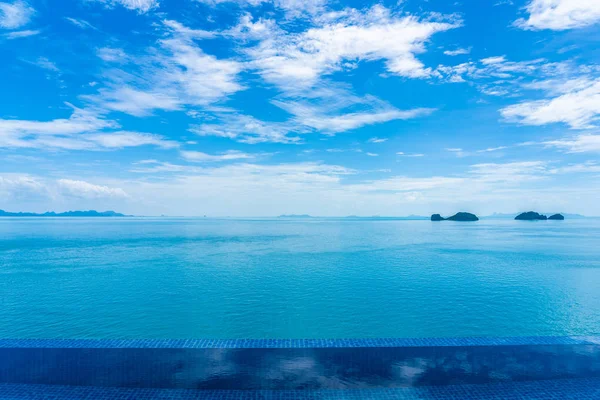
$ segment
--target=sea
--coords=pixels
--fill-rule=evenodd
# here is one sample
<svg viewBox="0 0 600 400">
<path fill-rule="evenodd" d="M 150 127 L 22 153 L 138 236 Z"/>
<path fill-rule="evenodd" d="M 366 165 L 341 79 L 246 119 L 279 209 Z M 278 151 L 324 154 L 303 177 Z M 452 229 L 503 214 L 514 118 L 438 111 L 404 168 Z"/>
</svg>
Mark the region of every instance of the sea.
<svg viewBox="0 0 600 400">
<path fill-rule="evenodd" d="M 256 218 L 252 219 L 176 218 L 6 218 L 0 218 L 0 338 L 339 338 L 537 336 L 591 335 L 600 333 L 600 219 L 568 219 L 564 221 L 516 221 L 508 219 L 485 219 L 472 223 L 441 221 L 347 218 Z"/>
</svg>

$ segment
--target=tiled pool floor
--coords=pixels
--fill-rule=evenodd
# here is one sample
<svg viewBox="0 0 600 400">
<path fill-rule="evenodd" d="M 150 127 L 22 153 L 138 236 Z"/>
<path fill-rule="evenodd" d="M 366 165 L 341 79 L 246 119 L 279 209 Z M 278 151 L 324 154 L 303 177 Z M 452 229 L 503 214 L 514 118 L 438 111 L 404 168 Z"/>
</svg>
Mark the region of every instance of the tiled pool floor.
<svg viewBox="0 0 600 400">
<path fill-rule="evenodd" d="M 600 379 L 573 379 L 469 385 L 453 385 L 430 387 L 387 389 L 327 390 L 263 391 L 189 390 L 159 389 L 135 389 L 48 385 L 0 384 L 0 400 L 110 400 L 114 399 L 127 400 L 147 400 L 152 399 L 175 400 L 208 399 L 223 400 L 328 400 L 338 399 L 357 400 L 361 399 L 384 400 L 441 400 L 445 399 L 460 400 L 525 400 L 560 399 L 595 400 L 600 399 Z"/>
</svg>

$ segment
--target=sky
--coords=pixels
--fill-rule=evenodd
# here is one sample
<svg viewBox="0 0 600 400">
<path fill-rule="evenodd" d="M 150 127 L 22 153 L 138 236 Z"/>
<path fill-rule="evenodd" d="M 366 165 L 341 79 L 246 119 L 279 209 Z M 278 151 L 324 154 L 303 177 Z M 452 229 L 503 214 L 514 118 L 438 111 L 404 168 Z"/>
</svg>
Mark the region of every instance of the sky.
<svg viewBox="0 0 600 400">
<path fill-rule="evenodd" d="M 533 210 L 600 215 L 600 0 L 411 0 L 389 1 L 291 0 L 0 0 L 0 209 L 16 211 L 114 210 L 135 215 L 220 216 L 272 216 L 282 214 L 397 216 L 468 211 L 483 215 Z"/>
</svg>

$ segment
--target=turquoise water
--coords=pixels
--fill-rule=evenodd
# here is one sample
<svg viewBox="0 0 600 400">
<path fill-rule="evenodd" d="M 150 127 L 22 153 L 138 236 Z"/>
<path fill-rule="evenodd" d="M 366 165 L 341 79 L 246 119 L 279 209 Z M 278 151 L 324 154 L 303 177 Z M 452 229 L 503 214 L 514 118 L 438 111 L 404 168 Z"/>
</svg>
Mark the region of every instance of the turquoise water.
<svg viewBox="0 0 600 400">
<path fill-rule="evenodd" d="M 600 333 L 600 219 L 523 222 L 508 220 L 483 220 L 476 223 L 318 219 L 304 220 L 249 220 L 175 219 L 1 218 L 0 223 L 0 337 L 27 338 L 289 338 L 497 336 L 577 335 Z"/>
</svg>

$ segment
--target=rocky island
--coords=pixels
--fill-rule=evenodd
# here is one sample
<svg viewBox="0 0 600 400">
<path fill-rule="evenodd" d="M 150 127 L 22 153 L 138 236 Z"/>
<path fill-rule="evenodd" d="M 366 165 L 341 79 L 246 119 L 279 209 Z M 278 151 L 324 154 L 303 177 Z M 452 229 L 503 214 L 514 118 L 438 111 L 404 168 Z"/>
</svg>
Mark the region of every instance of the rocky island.
<svg viewBox="0 0 600 400">
<path fill-rule="evenodd" d="M 522 213 L 515 217 L 515 220 L 546 220 L 548 219 L 546 215 L 543 215 L 536 212 L 530 211 Z"/>
<path fill-rule="evenodd" d="M 442 221 L 446 220 L 451 221 L 468 222 L 477 221 L 480 219 L 477 216 L 471 213 L 464 212 L 460 212 L 448 218 L 444 218 L 439 214 L 433 214 L 431 217 L 431 221 Z"/>
<path fill-rule="evenodd" d="M 548 217 L 548 220 L 563 220 L 566 218 L 561 214 L 555 214 Z"/>
</svg>

